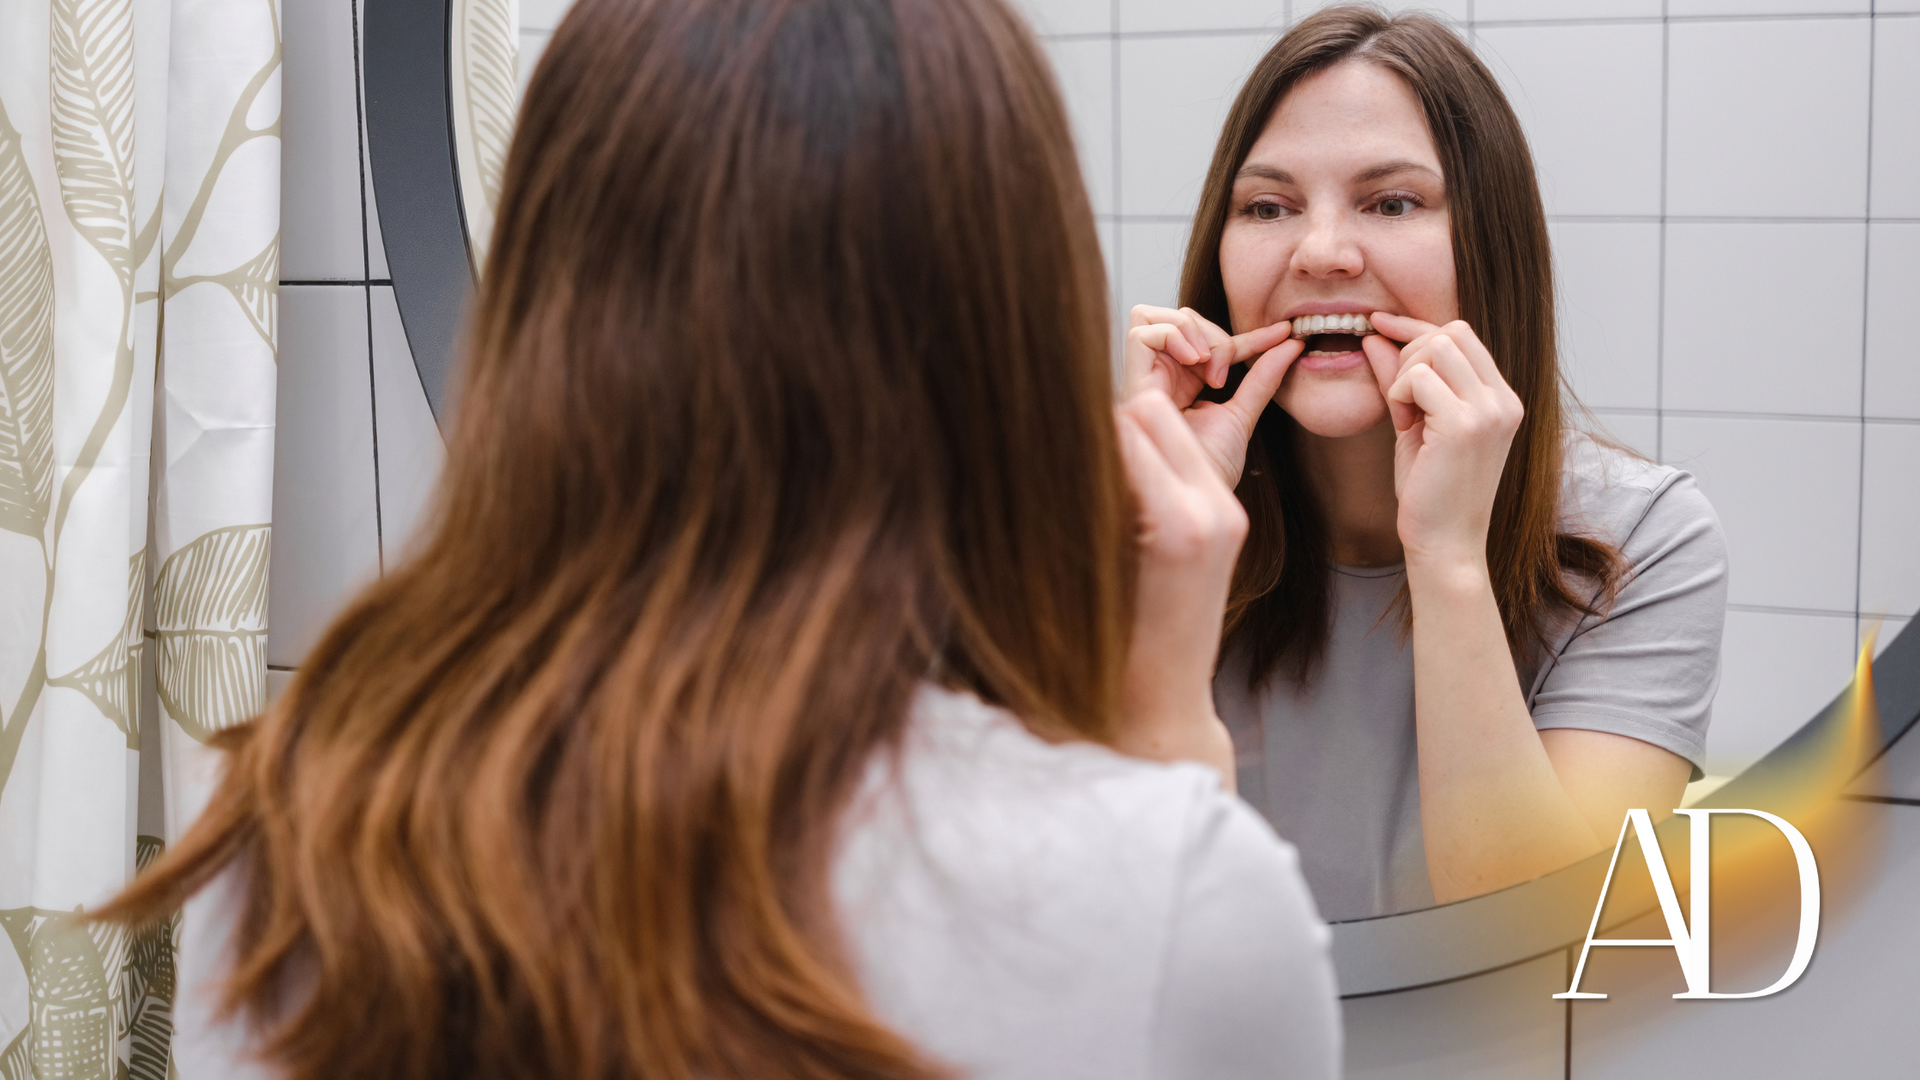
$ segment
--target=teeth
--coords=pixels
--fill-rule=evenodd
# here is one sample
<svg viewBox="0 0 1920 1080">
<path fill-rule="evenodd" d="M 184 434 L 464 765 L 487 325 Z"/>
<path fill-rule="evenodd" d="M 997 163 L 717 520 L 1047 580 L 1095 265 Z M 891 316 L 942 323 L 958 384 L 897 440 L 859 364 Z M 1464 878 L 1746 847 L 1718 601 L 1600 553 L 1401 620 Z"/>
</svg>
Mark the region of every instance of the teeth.
<svg viewBox="0 0 1920 1080">
<path fill-rule="evenodd" d="M 1293 320 L 1292 338 L 1304 338 L 1319 334 L 1346 333 L 1361 336 L 1375 333 L 1368 318 L 1363 314 L 1341 314 L 1337 315 L 1312 315 L 1299 317 Z M 1306 355 L 1335 355 L 1320 353 L 1316 351 Z"/>
</svg>

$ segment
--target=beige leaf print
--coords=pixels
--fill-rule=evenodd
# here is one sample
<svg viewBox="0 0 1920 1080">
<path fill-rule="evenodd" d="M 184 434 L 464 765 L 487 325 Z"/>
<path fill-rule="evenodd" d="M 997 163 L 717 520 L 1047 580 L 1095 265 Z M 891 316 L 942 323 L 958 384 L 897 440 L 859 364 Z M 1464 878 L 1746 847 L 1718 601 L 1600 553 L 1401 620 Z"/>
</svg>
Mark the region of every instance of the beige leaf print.
<svg viewBox="0 0 1920 1080">
<path fill-rule="evenodd" d="M 130 557 L 127 610 L 123 624 L 117 637 L 88 662 L 69 674 L 48 680 L 50 685 L 71 688 L 84 694 L 126 735 L 129 749 L 139 750 L 139 727 L 137 713 L 142 645 L 142 619 L 145 594 L 145 548 Z"/>
<path fill-rule="evenodd" d="M 133 274 L 134 48 L 131 0 L 51 0 L 51 116 L 56 165 L 63 202 L 75 229 L 112 264 L 125 286 L 130 286 Z"/>
<path fill-rule="evenodd" d="M 27 166 L 20 133 L 12 126 L 0 102 L 0 528 L 41 539 L 52 495 L 53 285 L 51 257 L 39 200 Z"/>
<path fill-rule="evenodd" d="M 168 1080 L 172 1026 L 172 1011 L 177 981 L 175 938 L 181 918 L 177 910 L 169 917 L 138 928 L 132 937 L 117 1023 L 117 1034 L 130 1040 L 126 1074 L 130 1080 Z M 136 838 L 136 864 L 141 871 L 164 851 L 164 842 L 157 837 L 142 835 Z"/>
<path fill-rule="evenodd" d="M 516 112 L 518 30 L 505 0 L 472 0 L 468 5 L 465 39 L 467 101 L 484 198 L 490 213 L 497 209 L 501 179 Z"/>
<path fill-rule="evenodd" d="M 155 582 L 155 633 L 159 696 L 169 715 L 190 735 L 202 742 L 218 731 L 247 720 L 264 707 L 269 525 L 231 526 L 209 532 L 174 553 L 164 563 Z"/>
<path fill-rule="evenodd" d="M 116 1071 L 113 984 L 125 955 L 125 948 L 115 949 L 111 928 L 104 943 L 69 914 L 24 907 L 0 912 L 0 923 L 11 938 L 28 976 L 28 1023 L 24 1033 L 28 1077 L 41 1080 L 113 1080 Z"/>
<path fill-rule="evenodd" d="M 23 1027 L 4 1051 L 0 1051 L 0 1080 L 34 1080 L 30 1071 L 28 1039 L 32 1031 L 31 1027 Z"/>
</svg>

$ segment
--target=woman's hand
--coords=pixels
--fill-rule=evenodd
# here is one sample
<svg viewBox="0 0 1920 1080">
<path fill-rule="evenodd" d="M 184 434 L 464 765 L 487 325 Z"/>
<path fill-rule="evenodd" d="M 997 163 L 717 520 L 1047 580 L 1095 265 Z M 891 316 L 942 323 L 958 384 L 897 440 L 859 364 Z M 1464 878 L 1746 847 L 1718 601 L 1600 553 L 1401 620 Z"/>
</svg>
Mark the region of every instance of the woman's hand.
<svg viewBox="0 0 1920 1080">
<path fill-rule="evenodd" d="M 1119 406 L 1116 417 L 1122 455 L 1138 508 L 1139 563 L 1134 619 L 1122 692 L 1122 712 L 1114 745 L 1123 752 L 1159 760 L 1198 760 L 1220 769 L 1224 786 L 1232 789 L 1234 774 L 1231 740 L 1214 710 L 1211 685 L 1228 590 L 1237 556 L 1248 529 L 1247 516 L 1171 400 L 1158 389 L 1146 389 Z"/>
<path fill-rule="evenodd" d="M 1378 312 L 1369 318 L 1380 333 L 1363 339 L 1363 345 L 1383 386 L 1396 432 L 1395 487 L 1398 503 L 1398 529 L 1411 573 L 1418 567 L 1467 567 L 1484 571 L 1491 510 L 1514 435 L 1525 413 L 1520 400 L 1501 376 L 1489 352 L 1465 321 L 1453 321 L 1442 328 L 1413 318 Z M 1392 341 L 1405 341 L 1405 347 L 1396 349 Z"/>
<path fill-rule="evenodd" d="M 1133 308 L 1125 347 L 1126 397 L 1148 389 L 1158 390 L 1182 410 L 1200 445 L 1230 490 L 1238 483 L 1254 426 L 1292 363 L 1304 348 L 1304 342 L 1290 339 L 1291 325 L 1285 321 L 1232 336 L 1190 308 L 1172 309 L 1140 305 Z M 1257 357 L 1230 401 L 1221 403 L 1196 400 L 1202 389 L 1224 387 L 1230 366 Z"/>
</svg>

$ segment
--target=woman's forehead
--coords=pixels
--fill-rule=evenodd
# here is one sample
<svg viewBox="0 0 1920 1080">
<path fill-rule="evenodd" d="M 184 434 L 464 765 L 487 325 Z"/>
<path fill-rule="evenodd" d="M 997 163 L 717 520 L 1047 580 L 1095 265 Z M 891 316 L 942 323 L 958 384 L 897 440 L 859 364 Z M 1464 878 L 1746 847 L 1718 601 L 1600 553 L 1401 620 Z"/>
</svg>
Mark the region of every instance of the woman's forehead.
<svg viewBox="0 0 1920 1080">
<path fill-rule="evenodd" d="M 1302 168 L 1333 169 L 1355 173 L 1374 170 L 1380 164 L 1404 161 L 1426 166 L 1438 177 L 1440 161 L 1418 99 L 1409 85 L 1396 74 L 1375 64 L 1348 60 L 1301 79 L 1277 105 L 1247 158 L 1247 165 L 1263 165 L 1297 175 Z"/>
</svg>

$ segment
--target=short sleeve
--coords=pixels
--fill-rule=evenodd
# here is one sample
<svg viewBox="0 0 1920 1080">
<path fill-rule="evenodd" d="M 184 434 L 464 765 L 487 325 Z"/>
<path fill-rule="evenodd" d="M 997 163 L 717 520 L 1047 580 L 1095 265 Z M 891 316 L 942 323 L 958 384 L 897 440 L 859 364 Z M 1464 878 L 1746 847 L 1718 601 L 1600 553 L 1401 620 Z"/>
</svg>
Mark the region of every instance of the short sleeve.
<svg viewBox="0 0 1920 1080">
<path fill-rule="evenodd" d="M 1331 933 L 1318 915 L 1299 869 L 1297 854 L 1244 802 L 1223 792 L 1203 810 L 1176 899 L 1152 1033 L 1153 1080 L 1250 1080 L 1272 1078 L 1332 1079 L 1340 1074 L 1341 1030 L 1337 992 L 1329 952 Z"/>
<path fill-rule="evenodd" d="M 1646 466 L 1658 482 L 1636 492 L 1628 505 L 1645 508 L 1615 540 L 1629 569 L 1624 585 L 1602 618 L 1583 618 L 1536 673 L 1528 703 L 1537 729 L 1576 728 L 1621 734 L 1656 745 L 1690 761 L 1699 779 L 1712 703 L 1718 686 L 1727 592 L 1727 548 L 1716 514 L 1687 472 Z"/>
</svg>

